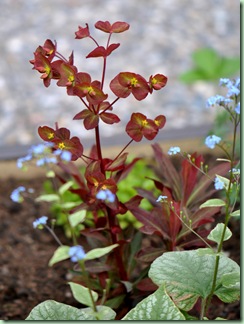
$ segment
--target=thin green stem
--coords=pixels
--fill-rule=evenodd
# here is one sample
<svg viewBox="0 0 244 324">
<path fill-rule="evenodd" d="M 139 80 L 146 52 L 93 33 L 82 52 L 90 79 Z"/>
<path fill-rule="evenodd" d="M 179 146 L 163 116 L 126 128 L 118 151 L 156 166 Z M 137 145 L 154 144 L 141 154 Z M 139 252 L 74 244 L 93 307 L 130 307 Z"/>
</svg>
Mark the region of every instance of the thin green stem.
<svg viewBox="0 0 244 324">
<path fill-rule="evenodd" d="M 206 299 L 202 299 L 201 308 L 200 316 L 200 320 L 203 320 L 204 317 L 204 313 L 206 305 Z"/>
<path fill-rule="evenodd" d="M 54 232 L 48 225 L 44 224 L 44 226 L 50 233 L 59 245 L 62 246 L 63 245 Z"/>
<path fill-rule="evenodd" d="M 97 309 L 95 301 L 93 297 L 91 288 L 90 287 L 90 282 L 89 277 L 85 268 L 84 262 L 82 259 L 80 262 L 79 260 L 79 265 L 81 269 L 85 276 L 86 284 L 88 290 L 92 303 L 92 307 L 94 312 L 97 313 Z"/>
<path fill-rule="evenodd" d="M 212 287 L 205 306 L 204 314 L 206 314 L 208 310 L 210 304 L 216 288 L 218 271 L 219 267 L 220 256 L 220 252 L 222 251 L 223 244 L 227 227 L 230 217 L 231 198 L 230 197 L 231 193 L 231 189 L 233 177 L 233 170 L 235 154 L 236 139 L 236 135 L 237 131 L 238 122 L 235 118 L 234 125 L 233 135 L 232 148 L 230 159 L 231 163 L 230 176 L 228 187 L 226 191 L 226 196 L 225 215 L 225 219 L 224 228 L 222 233 L 220 242 L 218 246 L 216 258 L 215 263 L 214 274 L 213 276 Z"/>
<path fill-rule="evenodd" d="M 174 213 L 177 217 L 187 228 L 188 229 L 193 233 L 207 246 L 211 249 L 213 248 L 203 239 L 203 238 L 188 225 L 182 218 L 183 217 L 181 217 L 175 212 L 174 208 L 171 207 L 169 203 L 168 205 L 169 207 Z"/>
</svg>

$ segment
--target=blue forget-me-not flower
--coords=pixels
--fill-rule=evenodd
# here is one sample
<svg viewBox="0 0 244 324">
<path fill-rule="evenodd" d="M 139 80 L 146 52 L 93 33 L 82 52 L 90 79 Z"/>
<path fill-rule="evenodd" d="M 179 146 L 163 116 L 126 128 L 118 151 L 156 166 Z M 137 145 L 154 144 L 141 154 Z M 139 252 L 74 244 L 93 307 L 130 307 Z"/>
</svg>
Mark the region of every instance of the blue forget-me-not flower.
<svg viewBox="0 0 244 324">
<path fill-rule="evenodd" d="M 108 189 L 106 189 L 102 190 L 104 189 L 100 190 L 96 195 L 96 198 L 102 200 L 107 201 L 111 203 L 113 203 L 115 200 L 115 194 L 114 194 Z"/>
<path fill-rule="evenodd" d="M 11 200 L 15 202 L 21 202 L 23 201 L 23 197 L 21 196 L 21 192 L 27 191 L 25 190 L 27 189 L 23 186 L 19 186 L 19 187 L 13 190 L 10 196 Z"/>
<path fill-rule="evenodd" d="M 220 190 L 224 189 L 225 186 L 223 181 L 221 181 L 217 176 L 214 181 L 215 181 L 214 185 L 216 190 Z"/>
<path fill-rule="evenodd" d="M 36 219 L 33 223 L 33 227 L 36 228 L 40 228 L 40 230 L 43 226 L 44 225 L 47 223 L 48 217 L 46 216 L 41 216 L 40 218 Z"/>
<path fill-rule="evenodd" d="M 205 140 L 205 145 L 211 149 L 214 149 L 216 144 L 218 144 L 221 140 L 221 138 L 215 135 L 209 135 L 211 136 L 207 136 Z"/>
<path fill-rule="evenodd" d="M 174 154 L 180 153 L 181 150 L 180 147 L 179 147 L 175 146 L 177 147 L 171 147 L 168 151 L 168 155 L 176 155 Z"/>
<path fill-rule="evenodd" d="M 168 198 L 169 197 L 161 195 L 157 198 L 156 202 L 161 202 Z"/>
<path fill-rule="evenodd" d="M 78 245 L 77 246 L 73 246 L 69 248 L 69 252 L 68 252 L 72 262 L 78 262 L 76 261 L 81 260 L 85 258 L 86 254 L 82 246 Z"/>
</svg>

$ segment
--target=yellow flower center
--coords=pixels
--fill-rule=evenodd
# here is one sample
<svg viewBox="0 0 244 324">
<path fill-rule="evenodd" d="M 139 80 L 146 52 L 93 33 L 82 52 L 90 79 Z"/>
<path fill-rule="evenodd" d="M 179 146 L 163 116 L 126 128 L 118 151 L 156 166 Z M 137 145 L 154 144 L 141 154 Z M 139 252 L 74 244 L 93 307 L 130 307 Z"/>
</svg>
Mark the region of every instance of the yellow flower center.
<svg viewBox="0 0 244 324">
<path fill-rule="evenodd" d="M 65 144 L 62 142 L 58 144 L 58 148 L 62 150 L 65 148 Z"/>
<path fill-rule="evenodd" d="M 148 121 L 146 119 L 142 121 L 142 126 L 146 126 L 148 123 Z"/>
<path fill-rule="evenodd" d="M 87 92 L 90 94 L 94 94 L 94 91 L 92 86 L 90 86 L 87 88 Z"/>
<path fill-rule="evenodd" d="M 153 79 L 152 77 L 151 82 L 153 85 L 157 83 L 157 81 L 154 77 Z"/>
<path fill-rule="evenodd" d="M 52 132 L 48 134 L 48 139 L 50 140 L 54 138 L 54 133 Z"/>
<path fill-rule="evenodd" d="M 132 78 L 130 82 L 132 84 L 130 85 L 134 87 L 138 84 L 138 80 L 136 78 Z"/>
<path fill-rule="evenodd" d="M 160 125 L 159 121 L 155 120 L 154 119 L 154 123 L 158 126 Z"/>
<path fill-rule="evenodd" d="M 73 83 L 74 79 L 74 75 L 70 75 L 68 78 L 68 81 L 71 83 Z"/>
</svg>

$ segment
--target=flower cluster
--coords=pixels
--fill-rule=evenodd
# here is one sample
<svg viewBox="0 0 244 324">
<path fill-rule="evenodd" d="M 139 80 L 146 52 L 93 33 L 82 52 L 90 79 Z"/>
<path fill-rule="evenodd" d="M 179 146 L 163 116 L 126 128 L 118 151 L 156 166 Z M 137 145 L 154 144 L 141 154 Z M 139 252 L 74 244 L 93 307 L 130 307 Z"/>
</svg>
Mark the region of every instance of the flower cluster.
<svg viewBox="0 0 244 324">
<path fill-rule="evenodd" d="M 96 198 L 104 201 L 109 201 L 107 202 L 113 203 L 115 201 L 116 197 L 109 189 L 105 189 L 103 190 L 104 189 L 100 190 L 96 195 Z"/>
<path fill-rule="evenodd" d="M 13 190 L 10 196 L 11 200 L 15 202 L 18 202 L 19 203 L 23 201 L 23 198 L 21 194 L 22 193 L 26 191 L 26 188 L 23 186 L 19 186 L 19 187 Z"/>
<path fill-rule="evenodd" d="M 101 120 L 105 123 L 112 124 L 121 122 L 118 116 L 110 112 L 113 108 L 113 104 L 118 100 L 122 98 L 126 98 L 131 94 L 138 100 L 142 100 L 146 98 L 148 94 L 161 89 L 167 84 L 167 77 L 162 74 L 151 75 L 147 80 L 142 76 L 133 72 L 121 72 L 111 80 L 109 85 L 110 89 L 117 98 L 112 102 L 108 102 L 108 95 L 103 92 L 105 69 L 101 81 L 95 80 L 86 72 L 79 72 L 74 63 L 73 52 L 68 59 L 57 51 L 57 43 L 47 39 L 43 46 L 39 46 L 34 53 L 34 59 L 30 61 L 34 69 L 40 73 L 45 86 L 48 87 L 52 80 L 57 80 L 57 85 L 61 87 L 66 87 L 68 95 L 78 96 L 85 106 L 85 108 L 74 116 L 75 120 L 83 119 L 84 127 L 88 130 L 96 128 Z M 129 24 L 122 22 L 116 22 L 111 24 L 107 21 L 99 21 L 95 24 L 95 28 L 109 34 L 108 42 L 106 47 L 99 46 L 96 40 L 91 36 L 88 24 L 84 27 L 79 26 L 78 31 L 74 33 L 77 39 L 89 38 L 96 43 L 96 48 L 85 57 L 90 58 L 102 57 L 104 60 L 104 67 L 108 56 L 121 45 L 109 42 L 113 33 L 122 33 L 129 29 Z M 159 129 L 163 128 L 165 123 L 165 116 L 161 115 L 152 120 L 141 114 L 134 114 L 126 127 L 127 134 L 135 141 L 140 141 L 144 136 L 151 141 L 157 134 Z M 62 128 L 55 130 L 49 127 L 45 126 L 39 128 L 39 136 L 46 141 L 53 143 L 55 149 L 64 148 L 72 153 L 72 161 L 82 156 L 83 151 L 83 147 L 78 138 L 74 137 L 70 138 L 69 130 Z"/>
<path fill-rule="evenodd" d="M 47 216 L 41 216 L 40 218 L 36 219 L 33 223 L 33 227 L 36 228 L 42 229 L 44 224 L 45 225 L 46 225 L 48 218 Z"/>
<path fill-rule="evenodd" d="M 235 113 L 240 114 L 240 78 L 235 79 L 231 80 L 227 78 L 224 78 L 220 79 L 220 86 L 226 87 L 228 90 L 225 98 L 223 95 L 216 95 L 212 97 L 209 98 L 206 103 L 206 107 L 208 108 L 212 106 L 217 105 L 224 107 L 227 110 L 232 113 L 235 111 Z"/>
<path fill-rule="evenodd" d="M 24 167 L 25 163 L 30 161 L 34 159 L 36 160 L 36 166 L 41 166 L 49 164 L 57 164 L 58 162 L 57 156 L 58 157 L 59 156 L 62 161 L 70 161 L 72 157 L 72 156 L 71 152 L 64 149 L 57 149 L 53 152 L 53 145 L 54 146 L 52 142 L 45 142 L 35 145 L 31 146 L 26 156 L 18 158 L 17 161 L 17 167 L 22 169 Z M 54 153 L 54 155 L 53 156 L 52 152 Z"/>
<path fill-rule="evenodd" d="M 180 153 L 181 150 L 180 147 L 176 146 L 177 147 L 171 147 L 168 151 L 168 155 L 177 155 L 175 154 Z"/>
<path fill-rule="evenodd" d="M 211 136 L 207 136 L 205 140 L 205 143 L 208 148 L 213 149 L 214 149 L 216 144 L 220 144 L 219 143 L 221 140 L 221 138 L 215 135 L 209 135 Z"/>
<path fill-rule="evenodd" d="M 69 248 L 69 255 L 72 262 L 76 262 L 85 258 L 86 254 L 82 246 L 78 245 L 77 246 L 73 246 Z"/>
</svg>

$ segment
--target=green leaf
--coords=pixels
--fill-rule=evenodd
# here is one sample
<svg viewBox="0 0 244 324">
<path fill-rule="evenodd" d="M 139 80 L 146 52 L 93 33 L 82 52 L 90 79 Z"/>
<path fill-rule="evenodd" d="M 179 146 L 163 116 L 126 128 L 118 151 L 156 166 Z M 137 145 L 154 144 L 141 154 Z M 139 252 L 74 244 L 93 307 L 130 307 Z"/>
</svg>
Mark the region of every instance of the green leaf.
<svg viewBox="0 0 244 324">
<path fill-rule="evenodd" d="M 240 210 L 235 210 L 237 211 L 232 212 L 230 215 L 234 217 L 240 217 Z"/>
<path fill-rule="evenodd" d="M 199 208 L 202 209 L 200 208 L 211 207 L 219 207 L 224 206 L 226 205 L 225 201 L 224 201 L 221 199 L 210 199 L 208 200 L 202 204 L 201 204 Z"/>
<path fill-rule="evenodd" d="M 118 244 L 114 244 L 112 245 L 107 247 L 101 248 L 97 248 L 92 250 L 88 252 L 87 253 L 85 259 L 84 257 L 85 262 L 86 260 L 90 260 L 101 257 L 112 251 L 114 248 L 118 246 Z"/>
<path fill-rule="evenodd" d="M 60 197 L 56 194 L 45 194 L 43 195 L 42 195 L 36 198 L 36 200 L 37 202 L 42 201 L 50 202 L 59 201 L 60 199 Z"/>
<path fill-rule="evenodd" d="M 212 241 L 217 242 L 215 243 L 220 244 L 222 236 L 223 231 L 225 226 L 223 223 L 218 223 L 215 228 L 211 231 L 207 238 Z M 226 229 L 225 235 L 223 240 L 225 241 L 229 239 L 232 235 L 232 233 L 228 227 Z"/>
<path fill-rule="evenodd" d="M 185 318 L 178 308 L 175 305 L 171 299 L 168 295 L 163 285 L 159 289 L 136 305 L 136 307 L 129 311 L 126 315 L 122 320 L 152 320 L 150 321 L 157 320 L 163 320 L 167 321 L 174 320 L 185 320 Z"/>
<path fill-rule="evenodd" d="M 159 286 L 165 283 L 167 291 L 175 303 L 177 307 L 186 311 L 189 311 L 195 304 L 199 297 L 205 299 L 210 295 L 214 271 L 216 258 L 211 249 L 199 249 L 191 251 L 169 252 L 165 253 L 153 262 L 149 271 L 149 277 Z M 220 255 L 216 286 L 217 288 L 214 293 L 222 300 L 226 299 L 224 294 L 228 294 L 228 300 L 236 300 L 238 297 L 236 291 L 230 287 L 223 287 L 222 280 L 223 274 L 240 272 L 238 264 L 224 255 Z"/>
<path fill-rule="evenodd" d="M 216 74 L 216 71 L 218 68 L 220 60 L 220 57 L 216 51 L 210 48 L 202 48 L 200 49 L 195 51 L 192 56 L 194 62 L 198 69 L 200 69 L 206 76 L 215 78 Z"/>
<path fill-rule="evenodd" d="M 225 287 L 230 287 L 234 288 L 235 287 L 240 288 L 240 274 L 239 272 L 235 272 L 233 273 L 228 273 L 224 275 L 223 274 L 222 281 L 222 285 Z"/>
<path fill-rule="evenodd" d="M 74 202 L 68 201 L 70 202 L 65 202 L 61 204 L 60 205 L 61 208 L 64 209 L 68 209 L 68 210 L 73 208 L 79 205 L 80 203 L 80 201 Z"/>
<path fill-rule="evenodd" d="M 114 320 L 116 316 L 116 314 L 114 310 L 109 307 L 100 305 L 98 306 L 96 306 L 97 312 L 94 312 L 94 311 L 91 307 L 82 309 L 83 313 L 84 313 L 90 317 L 89 319 L 92 320 L 101 320 L 105 321 L 110 320 Z"/>
<path fill-rule="evenodd" d="M 195 70 L 190 70 L 181 74 L 179 78 L 181 82 L 183 82 L 187 84 L 191 84 L 199 80 L 205 80 L 206 78 L 206 77 L 202 71 L 198 69 L 193 69 Z"/>
<path fill-rule="evenodd" d="M 50 260 L 48 265 L 51 266 L 56 263 L 67 259 L 70 258 L 69 253 L 69 246 L 63 246 L 65 245 L 58 247 L 56 251 L 54 253 L 51 259 Z"/>
<path fill-rule="evenodd" d="M 74 307 L 61 303 L 57 302 L 53 300 L 47 300 L 34 307 L 26 319 L 27 320 L 36 321 L 40 320 L 44 320 L 57 321 L 55 320 L 64 321 L 68 321 L 91 320 L 98 320 L 96 319 L 105 320 L 113 320 L 117 314 L 110 308 L 105 306 L 97 306 L 98 312 L 94 312 L 91 308 L 78 309 Z"/>
<path fill-rule="evenodd" d="M 86 214 L 86 210 L 82 210 L 78 211 L 74 213 L 69 215 L 69 221 L 71 226 L 74 227 L 80 223 L 81 223 L 85 220 Z"/>
<path fill-rule="evenodd" d="M 98 298 L 98 294 L 94 291 L 91 290 L 92 297 L 90 296 L 89 290 L 88 288 L 76 283 L 70 282 L 67 283 L 70 285 L 72 292 L 73 295 L 76 300 L 82 304 L 92 307 L 93 306 L 93 302 L 96 302 Z M 92 301 L 92 299 L 93 297 L 93 301 Z"/>
<path fill-rule="evenodd" d="M 60 195 L 63 195 L 74 183 L 73 181 L 69 181 L 67 182 L 60 187 L 58 191 Z"/>
<path fill-rule="evenodd" d="M 105 302 L 105 305 L 110 307 L 114 309 L 118 308 L 124 300 L 126 296 L 126 294 L 122 294 L 120 295 L 110 299 Z"/>
<path fill-rule="evenodd" d="M 27 320 L 36 320 L 34 321 L 41 320 L 49 320 L 53 321 L 60 320 L 88 320 L 93 319 L 86 313 L 81 310 L 71 306 L 51 300 L 47 300 L 34 307 L 26 319 Z"/>
</svg>

